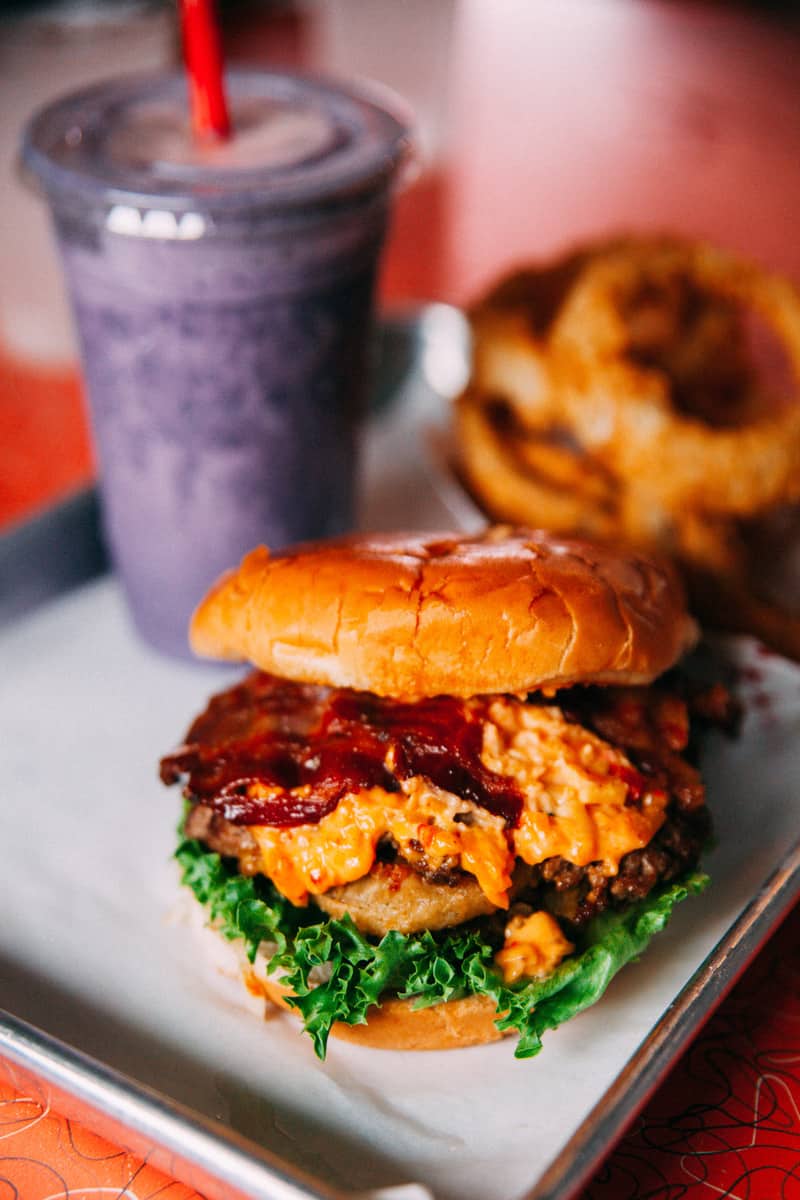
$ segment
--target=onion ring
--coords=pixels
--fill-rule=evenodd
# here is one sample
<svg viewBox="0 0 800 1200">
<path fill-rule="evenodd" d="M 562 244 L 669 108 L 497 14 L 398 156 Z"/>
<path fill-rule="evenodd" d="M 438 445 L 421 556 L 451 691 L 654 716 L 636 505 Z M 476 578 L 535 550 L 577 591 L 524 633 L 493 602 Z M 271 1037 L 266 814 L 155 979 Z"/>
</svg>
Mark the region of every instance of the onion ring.
<svg viewBox="0 0 800 1200">
<path fill-rule="evenodd" d="M 791 283 L 711 248 L 666 238 L 624 239 L 587 248 L 543 268 L 518 272 L 496 286 L 472 311 L 474 366 L 470 390 L 457 404 L 455 421 L 464 479 L 483 508 L 496 519 L 550 527 L 560 533 L 581 533 L 671 555 L 684 570 L 697 613 L 711 626 L 754 634 L 779 651 L 800 659 L 800 608 L 795 599 L 800 565 L 800 475 L 800 406 L 794 398 L 777 405 L 761 385 L 745 336 L 743 316 L 753 312 L 773 332 L 788 359 L 796 393 L 800 393 L 800 296 Z M 792 552 L 786 519 L 797 534 Z"/>
<path fill-rule="evenodd" d="M 472 387 L 507 400 L 522 423 L 536 430 L 552 422 L 559 400 L 550 394 L 557 383 L 551 373 L 551 334 L 572 291 L 590 265 L 620 254 L 627 261 L 649 260 L 673 244 L 661 239 L 618 239 L 596 244 L 552 264 L 518 271 L 496 285 L 470 312 L 473 341 Z M 637 298 L 638 303 L 625 307 L 626 334 L 631 352 L 652 356 L 655 350 L 668 360 L 668 376 L 682 391 L 691 393 L 691 406 L 702 415 L 709 380 L 715 392 L 725 391 L 727 404 L 733 386 L 739 387 L 748 370 L 737 307 L 729 301 L 696 291 L 686 294 L 688 279 L 675 275 L 663 280 L 659 292 Z M 717 411 L 713 423 L 719 423 Z"/>
<path fill-rule="evenodd" d="M 467 485 L 478 501 L 495 519 L 545 528 L 557 533 L 576 532 L 599 537 L 613 536 L 617 528 L 612 484 L 602 470 L 588 464 L 584 456 L 568 448 L 540 438 L 538 448 L 532 439 L 522 439 L 514 429 L 502 429 L 495 410 L 474 393 L 467 391 L 456 402 L 455 425 L 460 452 L 458 465 Z"/>
<path fill-rule="evenodd" d="M 788 355 L 795 381 L 800 388 L 800 295 L 790 282 L 704 245 L 665 242 L 645 253 L 612 253 L 588 264 L 566 299 L 552 335 L 550 373 L 554 384 L 538 402 L 539 420 L 564 420 L 591 454 L 624 478 L 646 473 L 656 494 L 669 509 L 688 504 L 710 512 L 744 515 L 800 497 L 800 404 L 737 428 L 717 428 L 673 410 L 666 373 L 631 360 L 628 315 L 638 289 L 662 287 L 676 277 L 688 276 L 706 293 L 752 308 L 779 337 Z"/>
<path fill-rule="evenodd" d="M 472 337 L 472 382 L 476 389 L 492 393 L 493 387 L 485 383 L 508 370 L 518 377 L 518 386 L 498 393 L 510 402 L 524 423 L 528 406 L 534 421 L 544 395 L 551 386 L 548 337 L 567 297 L 586 266 L 600 255 L 633 246 L 629 239 L 615 238 L 594 244 L 538 266 L 524 268 L 501 279 L 469 312 Z"/>
</svg>

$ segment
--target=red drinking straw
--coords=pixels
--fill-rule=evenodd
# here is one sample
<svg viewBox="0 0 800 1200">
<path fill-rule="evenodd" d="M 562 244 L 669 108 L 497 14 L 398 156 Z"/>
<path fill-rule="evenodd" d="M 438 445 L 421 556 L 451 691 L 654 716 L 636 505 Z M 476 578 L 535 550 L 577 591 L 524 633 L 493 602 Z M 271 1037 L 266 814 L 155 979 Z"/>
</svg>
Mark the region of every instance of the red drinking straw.
<svg viewBox="0 0 800 1200">
<path fill-rule="evenodd" d="M 192 124 L 195 135 L 199 140 L 214 137 L 225 138 L 230 135 L 230 123 L 223 81 L 222 58 L 219 35 L 213 8 L 213 0 L 180 0 L 183 31 L 184 55 L 189 77 Z"/>
</svg>

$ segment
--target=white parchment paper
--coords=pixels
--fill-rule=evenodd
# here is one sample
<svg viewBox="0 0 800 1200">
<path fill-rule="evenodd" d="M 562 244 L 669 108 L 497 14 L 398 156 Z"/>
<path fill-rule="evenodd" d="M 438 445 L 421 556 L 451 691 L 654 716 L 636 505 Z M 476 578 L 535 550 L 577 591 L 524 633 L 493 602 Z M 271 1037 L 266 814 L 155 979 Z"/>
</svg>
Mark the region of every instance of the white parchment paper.
<svg viewBox="0 0 800 1200">
<path fill-rule="evenodd" d="M 176 744 L 208 695 L 238 674 L 164 660 L 134 639 L 115 582 L 106 578 L 0 633 L 0 1004 L 140 1080 L 204 1112 L 328 1180 L 355 1190 L 417 1181 L 442 1200 L 504 1200 L 524 1194 L 583 1120 L 670 1001 L 732 922 L 796 836 L 800 820 L 800 670 L 751 651 L 750 712 L 740 741 L 713 740 L 706 763 L 718 842 L 707 863 L 714 885 L 704 897 L 686 902 L 639 966 L 627 968 L 596 1007 L 547 1036 L 538 1059 L 516 1062 L 511 1041 L 467 1050 L 420 1054 L 372 1051 L 332 1042 L 327 1063 L 319 1063 L 294 1019 L 278 1014 L 265 1021 L 238 983 L 211 966 L 210 934 L 192 928 L 172 860 L 180 796 L 157 782 L 157 758 Z M 430 492 L 416 438 L 391 420 L 374 434 L 368 455 L 373 524 L 448 525 Z M 384 467 L 388 450 L 393 464 L 389 491 Z"/>
</svg>

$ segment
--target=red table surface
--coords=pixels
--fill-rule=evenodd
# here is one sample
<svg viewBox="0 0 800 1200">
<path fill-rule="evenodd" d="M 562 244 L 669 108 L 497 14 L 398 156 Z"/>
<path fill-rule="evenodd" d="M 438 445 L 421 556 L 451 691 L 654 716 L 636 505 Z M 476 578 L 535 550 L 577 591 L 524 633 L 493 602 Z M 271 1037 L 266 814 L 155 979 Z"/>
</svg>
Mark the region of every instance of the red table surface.
<svg viewBox="0 0 800 1200">
<path fill-rule="evenodd" d="M 385 304 L 431 298 L 463 303 L 500 270 L 522 259 L 546 255 L 576 241 L 622 228 L 671 230 L 714 239 L 800 278 L 800 111 L 800 28 L 734 6 L 597 0 L 437 0 L 330 1 L 322 5 L 249 10 L 225 32 L 230 57 L 377 76 L 406 94 L 419 113 L 423 136 L 419 178 L 400 196 L 381 283 Z M 800 1200 L 800 910 L 793 912 L 617 1146 L 584 1194 L 594 1200 L 730 1196 L 736 1200 Z M 4 347 L 0 329 L 0 527 L 91 479 L 94 469 L 77 374 L 71 361 L 41 366 Z M 0 1200 L 78 1200 L 97 1195 L 185 1200 L 198 1194 L 15 1090 L 13 1078 L 0 1072 Z"/>
</svg>

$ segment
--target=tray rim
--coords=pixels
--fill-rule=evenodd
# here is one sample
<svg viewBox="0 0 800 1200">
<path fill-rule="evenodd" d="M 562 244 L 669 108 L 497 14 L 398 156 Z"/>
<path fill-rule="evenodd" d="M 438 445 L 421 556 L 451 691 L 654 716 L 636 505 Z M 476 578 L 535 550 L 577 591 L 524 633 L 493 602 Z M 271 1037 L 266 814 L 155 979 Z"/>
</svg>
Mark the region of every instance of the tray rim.
<svg viewBox="0 0 800 1200">
<path fill-rule="evenodd" d="M 238 1196 L 264 1200 L 346 1200 L 346 1195 L 296 1168 L 222 1124 L 218 1126 L 207 1117 L 101 1062 L 25 1021 L 0 1009 L 0 1057 L 46 1085 L 56 1096 L 55 1108 L 64 1103 L 84 1125 L 99 1127 L 103 1137 L 127 1141 L 136 1153 L 183 1183 L 198 1189 L 201 1185 L 210 1200 L 231 1200 L 231 1187 Z M 48 1103 L 54 1099 L 48 1089 Z"/>
</svg>

